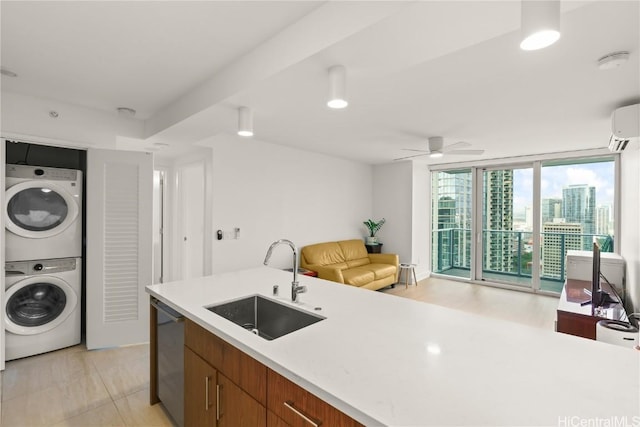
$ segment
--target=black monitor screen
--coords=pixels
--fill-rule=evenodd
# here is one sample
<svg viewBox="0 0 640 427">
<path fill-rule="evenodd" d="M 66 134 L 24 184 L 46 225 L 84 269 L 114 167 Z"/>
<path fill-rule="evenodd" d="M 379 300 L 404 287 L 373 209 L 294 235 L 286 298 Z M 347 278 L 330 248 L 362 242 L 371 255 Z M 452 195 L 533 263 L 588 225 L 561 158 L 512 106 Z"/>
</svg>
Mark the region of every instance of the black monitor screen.
<svg viewBox="0 0 640 427">
<path fill-rule="evenodd" d="M 592 290 L 591 288 L 592 306 L 594 308 L 599 307 L 602 303 L 601 299 L 600 284 L 600 248 L 597 242 L 593 242 L 592 273 Z"/>
</svg>

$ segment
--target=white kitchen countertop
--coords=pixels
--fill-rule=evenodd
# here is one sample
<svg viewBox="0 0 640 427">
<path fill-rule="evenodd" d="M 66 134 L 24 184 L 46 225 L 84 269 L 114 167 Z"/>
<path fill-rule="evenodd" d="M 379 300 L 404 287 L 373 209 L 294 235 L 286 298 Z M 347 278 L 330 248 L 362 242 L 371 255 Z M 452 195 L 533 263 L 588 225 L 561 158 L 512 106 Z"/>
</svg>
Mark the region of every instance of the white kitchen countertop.
<svg viewBox="0 0 640 427">
<path fill-rule="evenodd" d="M 180 312 L 209 331 L 366 425 L 421 426 L 435 425 L 530 426 L 617 425 L 640 425 L 640 351 L 475 315 L 425 303 L 300 275 L 299 282 L 309 288 L 296 307 L 324 316 L 324 320 L 271 341 L 258 337 L 203 307 L 258 293 L 272 299 L 272 285 L 279 284 L 281 303 L 290 304 L 291 273 L 268 267 L 251 269 L 177 282 L 148 286 L 147 292 Z"/>
</svg>

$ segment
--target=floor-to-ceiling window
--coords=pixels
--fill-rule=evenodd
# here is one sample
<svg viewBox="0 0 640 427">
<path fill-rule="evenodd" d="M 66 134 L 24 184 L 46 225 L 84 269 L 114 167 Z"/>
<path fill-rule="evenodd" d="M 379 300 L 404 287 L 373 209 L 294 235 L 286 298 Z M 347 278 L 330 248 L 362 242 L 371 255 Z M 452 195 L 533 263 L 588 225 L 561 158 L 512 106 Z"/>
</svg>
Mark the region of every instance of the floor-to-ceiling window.
<svg viewBox="0 0 640 427">
<path fill-rule="evenodd" d="M 560 293 L 566 276 L 565 261 L 567 250 L 590 250 L 593 241 L 599 241 L 603 251 L 614 252 L 616 223 L 616 156 L 553 160 L 537 159 L 514 166 L 489 166 L 436 170 L 432 171 L 432 233 L 431 237 L 433 273 L 530 289 L 550 293 Z"/>
<path fill-rule="evenodd" d="M 432 264 L 434 272 L 460 277 L 470 278 L 471 255 L 472 187 L 472 173 L 470 169 L 450 170 L 432 173 Z"/>
<path fill-rule="evenodd" d="M 482 267 L 478 272 L 476 279 L 507 283 L 518 286 L 531 287 L 532 254 L 533 250 L 532 241 L 533 170 L 531 166 L 487 169 L 482 171 L 482 207 L 481 214 L 482 242 L 480 254 Z"/>
<path fill-rule="evenodd" d="M 582 250 L 591 251 L 593 241 L 597 241 L 604 252 L 614 252 L 615 218 L 614 212 L 615 200 L 615 162 L 612 157 L 598 159 L 551 161 L 543 162 L 541 166 L 541 250 L 540 289 L 559 292 L 566 277 L 565 259 L 568 250 Z"/>
</svg>

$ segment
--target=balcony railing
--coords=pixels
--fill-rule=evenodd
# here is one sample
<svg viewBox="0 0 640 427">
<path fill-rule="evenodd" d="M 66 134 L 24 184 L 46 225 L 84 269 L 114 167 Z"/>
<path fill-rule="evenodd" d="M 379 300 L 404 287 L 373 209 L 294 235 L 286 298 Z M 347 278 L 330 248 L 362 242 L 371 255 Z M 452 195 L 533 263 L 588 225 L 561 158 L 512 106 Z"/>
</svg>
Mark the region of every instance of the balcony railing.
<svg viewBox="0 0 640 427">
<path fill-rule="evenodd" d="M 532 278 L 532 258 L 533 253 L 532 232 L 504 230 L 483 230 L 483 272 L 524 278 Z M 565 259 L 567 251 L 572 249 L 581 250 L 590 250 L 593 239 L 597 240 L 604 252 L 613 252 L 613 236 L 602 234 L 584 234 L 547 232 L 541 234 L 541 279 L 549 281 L 564 282 L 566 272 Z M 472 238 L 470 229 L 460 228 L 447 228 L 433 231 L 433 262 L 434 272 L 446 274 L 447 270 L 470 270 L 471 262 L 471 250 Z"/>
</svg>

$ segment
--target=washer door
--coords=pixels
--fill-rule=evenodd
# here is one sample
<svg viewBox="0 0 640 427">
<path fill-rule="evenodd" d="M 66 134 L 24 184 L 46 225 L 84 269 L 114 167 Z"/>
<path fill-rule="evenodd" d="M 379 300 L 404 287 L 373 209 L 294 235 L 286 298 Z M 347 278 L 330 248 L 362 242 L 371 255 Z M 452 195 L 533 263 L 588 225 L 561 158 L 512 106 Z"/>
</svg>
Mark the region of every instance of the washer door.
<svg viewBox="0 0 640 427">
<path fill-rule="evenodd" d="M 5 206 L 6 228 L 17 235 L 28 238 L 44 238 L 53 236 L 60 233 L 69 227 L 77 218 L 79 210 L 77 201 L 63 188 L 51 183 L 45 183 L 37 181 L 27 181 L 15 185 L 6 190 Z"/>
<path fill-rule="evenodd" d="M 56 277 L 44 276 L 33 276 L 17 282 L 5 291 L 5 327 L 7 331 L 20 335 L 31 335 L 43 333 L 53 329 L 65 321 L 78 304 L 78 297 L 76 293 L 68 283 Z"/>
</svg>

